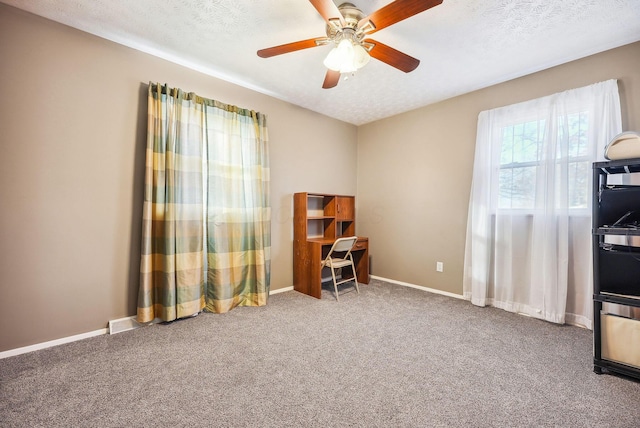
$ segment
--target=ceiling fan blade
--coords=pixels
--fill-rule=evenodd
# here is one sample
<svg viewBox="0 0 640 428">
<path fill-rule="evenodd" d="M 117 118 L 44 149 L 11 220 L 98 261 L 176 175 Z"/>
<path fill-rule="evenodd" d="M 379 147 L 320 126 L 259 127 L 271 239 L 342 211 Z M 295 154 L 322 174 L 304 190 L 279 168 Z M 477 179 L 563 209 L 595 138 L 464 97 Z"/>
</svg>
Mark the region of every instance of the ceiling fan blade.
<svg viewBox="0 0 640 428">
<path fill-rule="evenodd" d="M 332 0 L 309 0 L 323 18 L 329 23 L 333 20 L 338 19 L 343 27 L 345 24 L 344 19 L 338 8 Z"/>
<path fill-rule="evenodd" d="M 257 55 L 263 58 L 266 58 L 287 53 L 318 46 L 327 44 L 330 40 L 326 37 L 319 37 L 285 44 L 263 49 L 257 51 Z"/>
<path fill-rule="evenodd" d="M 328 69 L 326 74 L 325 77 L 322 88 L 327 89 L 335 87 L 338 83 L 341 75 L 339 71 L 335 71 L 330 69 Z"/>
<path fill-rule="evenodd" d="M 370 56 L 388 64 L 406 73 L 413 71 L 418 67 L 420 60 L 412 57 L 386 45 L 377 41 L 370 39 L 366 39 L 367 43 L 374 44 L 373 48 L 369 52 Z"/>
<path fill-rule="evenodd" d="M 358 29 L 370 21 L 374 24 L 375 28 L 367 33 L 371 34 L 424 11 L 441 4 L 444 0 L 396 0 L 381 8 L 359 21 Z"/>
</svg>

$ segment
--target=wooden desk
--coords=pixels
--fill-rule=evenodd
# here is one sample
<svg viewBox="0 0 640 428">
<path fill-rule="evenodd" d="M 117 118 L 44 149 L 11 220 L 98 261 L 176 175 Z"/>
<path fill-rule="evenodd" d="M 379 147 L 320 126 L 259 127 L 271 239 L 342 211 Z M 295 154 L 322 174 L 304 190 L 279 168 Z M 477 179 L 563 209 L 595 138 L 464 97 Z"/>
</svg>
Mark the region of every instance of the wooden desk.
<svg viewBox="0 0 640 428">
<path fill-rule="evenodd" d="M 355 196 L 302 192 L 294 194 L 294 239 L 293 272 L 295 290 L 317 298 L 321 298 L 321 261 L 325 258 L 337 238 L 357 236 L 355 225 L 356 214 L 355 209 Z M 369 284 L 369 242 L 367 237 L 359 237 L 352 251 L 358 282 Z M 345 277 L 350 274 L 345 271 Z"/>
<path fill-rule="evenodd" d="M 304 241 L 294 241 L 294 285 L 294 290 L 321 299 L 321 283 L 322 277 L 321 261 L 325 258 L 336 239 L 328 238 L 310 238 Z M 352 252 L 356 269 L 358 283 L 369 284 L 369 260 L 368 247 L 369 241 L 367 237 L 359 237 Z M 343 273 L 345 278 L 351 275 L 347 272 Z"/>
</svg>

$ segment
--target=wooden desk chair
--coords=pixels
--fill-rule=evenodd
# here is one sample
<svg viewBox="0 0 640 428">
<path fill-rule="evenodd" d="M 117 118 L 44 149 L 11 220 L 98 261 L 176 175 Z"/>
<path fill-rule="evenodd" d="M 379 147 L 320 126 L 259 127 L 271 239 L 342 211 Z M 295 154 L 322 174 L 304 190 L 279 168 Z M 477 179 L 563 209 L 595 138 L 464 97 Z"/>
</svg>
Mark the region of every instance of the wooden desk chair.
<svg viewBox="0 0 640 428">
<path fill-rule="evenodd" d="M 338 285 L 348 282 L 353 281 L 357 292 L 359 292 L 356 269 L 351 251 L 357 241 L 357 237 L 352 237 L 339 238 L 335 241 L 325 259 L 321 261 L 321 267 L 329 267 L 331 270 L 334 287 L 337 301 L 339 301 L 338 289 Z M 341 281 L 336 281 L 336 270 L 341 269 L 350 265 L 353 273 L 353 278 L 344 279 L 341 275 Z"/>
</svg>

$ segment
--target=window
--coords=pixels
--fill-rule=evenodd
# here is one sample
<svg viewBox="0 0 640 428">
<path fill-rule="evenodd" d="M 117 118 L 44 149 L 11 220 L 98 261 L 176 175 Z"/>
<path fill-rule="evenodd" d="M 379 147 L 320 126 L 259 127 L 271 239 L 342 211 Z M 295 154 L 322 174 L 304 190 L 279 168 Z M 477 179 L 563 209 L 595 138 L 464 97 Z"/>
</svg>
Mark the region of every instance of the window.
<svg viewBox="0 0 640 428">
<path fill-rule="evenodd" d="M 557 117 L 557 137 L 546 142 L 547 123 L 545 119 L 527 121 L 502 127 L 502 139 L 500 149 L 499 194 L 498 209 L 533 209 L 536 205 L 536 196 L 541 197 L 537 191 L 540 172 L 544 158 L 555 158 L 556 169 L 555 173 L 556 179 L 555 200 L 559 207 L 563 198 L 567 202 L 567 207 L 573 209 L 588 209 L 590 166 L 588 136 L 589 116 L 587 110 Z M 553 148 L 545 147 L 553 143 Z M 549 150 L 556 152 L 549 155 Z"/>
<path fill-rule="evenodd" d="M 602 160 L 605 144 L 622 130 L 617 81 L 610 80 L 536 99 L 481 112 L 478 117 L 477 137 L 468 218 L 465 254 L 464 294 L 473 304 L 481 306 L 489 305 L 558 323 L 569 322 L 590 327 L 592 318 L 591 265 L 591 220 L 590 216 L 592 161 Z"/>
<path fill-rule="evenodd" d="M 589 126 L 589 116 L 587 111 L 567 115 L 565 120 L 558 130 L 560 141 L 567 141 L 567 155 L 562 157 L 562 153 L 558 153 L 558 159 L 567 158 L 566 163 L 558 162 L 558 169 L 565 165 L 567 175 L 568 189 L 567 196 L 568 208 L 576 209 L 580 208 L 584 209 L 588 208 L 590 189 L 591 163 L 594 159 L 590 158 L 590 154 L 588 138 Z M 558 190 L 557 194 L 561 194 Z"/>
</svg>

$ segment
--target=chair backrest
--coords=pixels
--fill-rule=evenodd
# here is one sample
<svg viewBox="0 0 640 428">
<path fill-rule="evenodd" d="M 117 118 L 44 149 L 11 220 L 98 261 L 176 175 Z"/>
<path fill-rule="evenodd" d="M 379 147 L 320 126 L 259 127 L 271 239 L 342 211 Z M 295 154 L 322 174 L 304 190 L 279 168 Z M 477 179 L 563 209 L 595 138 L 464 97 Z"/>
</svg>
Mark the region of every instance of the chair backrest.
<svg viewBox="0 0 640 428">
<path fill-rule="evenodd" d="M 350 252 L 357 240 L 356 236 L 351 237 L 345 237 L 337 239 L 334 243 L 330 251 L 329 250 L 328 258 L 335 252 Z"/>
</svg>

